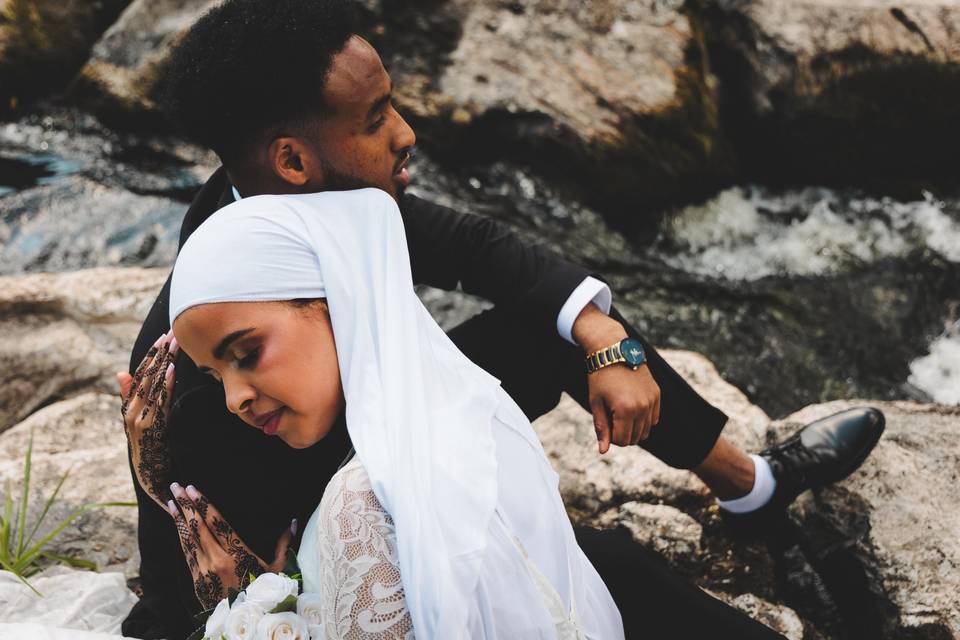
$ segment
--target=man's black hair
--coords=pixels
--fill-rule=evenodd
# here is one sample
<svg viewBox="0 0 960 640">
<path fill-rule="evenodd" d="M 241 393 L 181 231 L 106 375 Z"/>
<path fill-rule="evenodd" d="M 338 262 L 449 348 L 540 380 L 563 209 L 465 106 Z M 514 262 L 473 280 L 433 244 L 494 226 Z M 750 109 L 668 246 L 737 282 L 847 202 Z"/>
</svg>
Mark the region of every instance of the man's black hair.
<svg viewBox="0 0 960 640">
<path fill-rule="evenodd" d="M 334 56 L 341 51 L 358 27 L 358 13 L 353 2 L 346 0 L 227 0 L 202 16 L 187 33 L 172 55 L 168 66 L 161 98 L 166 115 L 189 138 L 213 149 L 226 164 L 240 160 L 251 144 L 270 134 L 289 133 L 308 119 L 324 113 L 323 87 Z"/>
</svg>

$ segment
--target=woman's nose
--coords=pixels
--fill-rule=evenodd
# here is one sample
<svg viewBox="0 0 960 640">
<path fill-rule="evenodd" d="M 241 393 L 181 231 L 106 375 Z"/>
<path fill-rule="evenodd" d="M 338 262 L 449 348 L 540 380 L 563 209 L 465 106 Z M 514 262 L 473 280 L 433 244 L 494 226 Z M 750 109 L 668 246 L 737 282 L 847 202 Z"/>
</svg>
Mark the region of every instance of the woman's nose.
<svg viewBox="0 0 960 640">
<path fill-rule="evenodd" d="M 256 391 L 253 386 L 247 383 L 235 376 L 230 376 L 223 379 L 227 407 L 233 413 L 239 416 L 249 410 L 251 404 L 256 397 Z"/>
</svg>

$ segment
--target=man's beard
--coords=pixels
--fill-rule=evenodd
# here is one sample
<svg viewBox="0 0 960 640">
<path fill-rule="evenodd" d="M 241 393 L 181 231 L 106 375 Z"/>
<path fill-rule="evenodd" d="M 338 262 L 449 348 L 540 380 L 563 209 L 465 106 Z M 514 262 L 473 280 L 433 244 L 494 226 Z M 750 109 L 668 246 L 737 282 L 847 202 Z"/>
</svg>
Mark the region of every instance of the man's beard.
<svg viewBox="0 0 960 640">
<path fill-rule="evenodd" d="M 321 166 L 325 180 L 324 191 L 342 191 L 359 189 L 372 187 L 377 188 L 381 188 L 377 185 L 374 185 L 358 177 L 341 172 L 336 169 L 327 161 L 322 159 Z M 403 194 L 404 189 L 401 185 L 394 183 L 394 188 L 397 198 Z"/>
</svg>

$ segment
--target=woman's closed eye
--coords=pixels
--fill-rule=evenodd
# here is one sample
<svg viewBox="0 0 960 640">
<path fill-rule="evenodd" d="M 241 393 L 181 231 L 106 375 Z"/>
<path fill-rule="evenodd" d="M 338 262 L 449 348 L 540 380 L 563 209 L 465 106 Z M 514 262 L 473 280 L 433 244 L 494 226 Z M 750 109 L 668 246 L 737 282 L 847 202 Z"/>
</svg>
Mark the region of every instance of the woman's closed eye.
<svg viewBox="0 0 960 640">
<path fill-rule="evenodd" d="M 260 348 L 258 347 L 248 352 L 246 355 L 237 358 L 237 367 L 243 369 L 252 367 L 256 364 L 260 354 Z"/>
</svg>

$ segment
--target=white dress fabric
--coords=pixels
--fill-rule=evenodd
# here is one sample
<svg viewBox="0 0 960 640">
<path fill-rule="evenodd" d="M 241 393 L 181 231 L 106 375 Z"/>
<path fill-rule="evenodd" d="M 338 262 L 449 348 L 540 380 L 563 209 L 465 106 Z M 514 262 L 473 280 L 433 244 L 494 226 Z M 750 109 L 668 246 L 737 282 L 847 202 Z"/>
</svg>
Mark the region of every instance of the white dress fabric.
<svg viewBox="0 0 960 640">
<path fill-rule="evenodd" d="M 570 640 L 623 637 L 618 623 L 603 630 L 607 591 L 568 531 L 554 532 L 538 524 L 539 510 L 516 500 L 506 500 L 497 510 L 488 534 L 488 557 L 482 568 L 476 591 L 476 617 L 468 622 L 463 637 L 496 639 L 551 638 Z M 321 594 L 325 638 L 329 640 L 409 640 L 416 637 L 405 601 L 397 554 L 395 525 L 374 494 L 360 460 L 355 457 L 332 477 L 319 506 L 305 527 L 298 557 L 306 591 Z M 557 477 L 542 455 L 541 446 L 532 430 L 522 434 L 498 417 L 493 429 L 498 455 L 498 485 L 501 494 L 510 494 L 513 482 L 525 482 L 549 505 L 555 500 Z M 566 581 L 572 590 L 577 590 L 576 580 L 586 580 L 580 590 L 588 608 L 583 613 L 570 606 L 543 571 L 547 570 Z M 563 559 L 539 552 L 539 564 L 526 549 L 545 550 L 557 545 L 562 540 L 572 566 L 562 566 Z M 518 409 L 507 396 L 501 414 Z M 526 536 L 525 542 L 513 531 L 513 525 Z M 588 635 L 587 629 L 602 630 L 601 635 Z"/>
<path fill-rule="evenodd" d="M 395 201 L 381 190 L 368 189 L 346 192 L 245 198 L 215 212 L 184 244 L 173 273 L 170 298 L 171 326 L 180 313 L 201 303 L 327 298 L 345 398 L 347 428 L 374 495 L 394 524 L 396 552 L 407 613 L 419 638 L 556 638 L 556 627 L 525 562 L 517 563 L 515 538 L 527 552 L 532 563 L 560 595 L 565 611 L 574 613 L 585 638 L 622 638 L 620 615 L 604 585 L 577 547 L 557 489 L 557 480 L 527 420 L 495 379 L 465 357 L 438 326 L 414 293 L 403 223 Z M 503 441 L 498 423 L 513 435 Z"/>
</svg>

